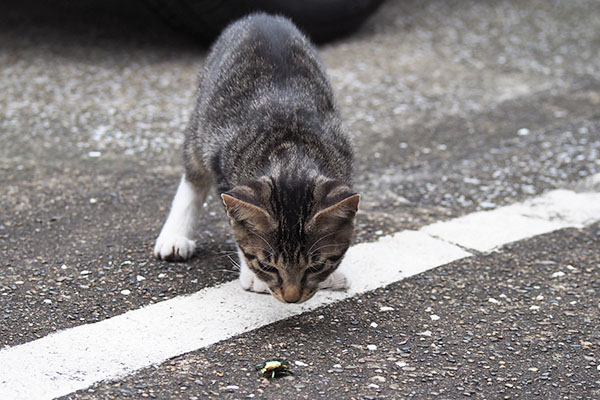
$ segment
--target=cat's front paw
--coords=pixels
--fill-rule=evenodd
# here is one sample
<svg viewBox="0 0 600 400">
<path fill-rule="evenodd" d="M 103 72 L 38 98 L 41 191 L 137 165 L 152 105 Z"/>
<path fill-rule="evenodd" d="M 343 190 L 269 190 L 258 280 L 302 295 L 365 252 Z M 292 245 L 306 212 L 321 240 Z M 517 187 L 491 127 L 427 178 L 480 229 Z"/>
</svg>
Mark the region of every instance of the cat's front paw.
<svg viewBox="0 0 600 400">
<path fill-rule="evenodd" d="M 343 272 L 336 270 L 331 274 L 322 282 L 319 285 L 319 289 L 340 290 L 344 290 L 349 288 L 351 283 L 350 280 Z"/>
<path fill-rule="evenodd" d="M 162 235 L 157 238 L 154 249 L 154 256 L 159 259 L 167 261 L 185 261 L 193 256 L 195 249 L 195 242 L 184 236 L 173 235 L 169 236 L 162 236 Z"/>
<path fill-rule="evenodd" d="M 245 290 L 254 292 L 263 293 L 270 293 L 268 285 L 261 280 L 250 270 L 246 267 L 247 268 L 241 268 L 240 273 L 239 279 L 241 287 Z"/>
</svg>

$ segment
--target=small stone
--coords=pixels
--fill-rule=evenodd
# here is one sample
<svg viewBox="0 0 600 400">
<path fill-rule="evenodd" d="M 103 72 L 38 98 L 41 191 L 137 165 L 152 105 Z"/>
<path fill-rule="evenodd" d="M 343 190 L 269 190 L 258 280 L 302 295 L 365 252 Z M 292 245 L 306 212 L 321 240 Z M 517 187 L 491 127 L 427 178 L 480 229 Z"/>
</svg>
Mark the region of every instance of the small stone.
<svg viewBox="0 0 600 400">
<path fill-rule="evenodd" d="M 565 276 L 566 275 L 565 273 L 561 271 L 558 271 L 552 274 L 552 278 L 556 278 Z"/>
<path fill-rule="evenodd" d="M 525 136 L 529 135 L 530 132 L 529 129 L 525 128 L 522 128 L 518 130 L 517 133 L 519 136 Z"/>
<path fill-rule="evenodd" d="M 141 275 L 137 275 L 136 277 L 136 281 L 138 282 L 142 281 L 146 279 L 145 277 Z"/>
<path fill-rule="evenodd" d="M 92 158 L 96 158 L 100 157 L 102 153 L 98 151 L 92 151 L 88 152 L 88 157 Z"/>
<path fill-rule="evenodd" d="M 394 308 L 392 307 L 386 306 L 379 307 L 381 312 L 394 311 Z"/>
<path fill-rule="evenodd" d="M 366 346 L 368 350 L 373 351 L 377 350 L 377 346 L 373 344 L 370 344 Z"/>
<path fill-rule="evenodd" d="M 46 304 L 50 304 L 53 302 L 49 299 L 45 299 L 42 301 Z"/>
<path fill-rule="evenodd" d="M 368 388 L 373 389 L 379 389 L 380 387 L 379 385 L 372 383 L 368 385 Z"/>
<path fill-rule="evenodd" d="M 370 379 L 376 382 L 382 383 L 386 382 L 386 378 L 382 376 L 376 375 L 378 376 L 374 376 Z"/>
<path fill-rule="evenodd" d="M 532 367 L 528 368 L 528 371 L 535 372 L 539 371 L 537 370 L 539 369 L 535 367 Z"/>
<path fill-rule="evenodd" d="M 123 295 L 127 295 L 131 294 L 131 291 L 127 289 L 125 289 L 120 292 Z"/>
<path fill-rule="evenodd" d="M 499 304 L 500 302 L 494 298 L 488 298 L 488 302 L 495 304 Z"/>
<path fill-rule="evenodd" d="M 309 365 L 301 361 L 296 361 L 293 363 L 297 366 L 302 367 L 306 367 Z"/>
<path fill-rule="evenodd" d="M 337 369 L 342 369 L 342 366 L 339 364 L 334 364 L 332 367 L 332 368 Z"/>
<path fill-rule="evenodd" d="M 90 198 L 89 201 L 92 205 L 93 204 L 97 203 L 97 199 L 95 198 Z"/>
<path fill-rule="evenodd" d="M 228 385 L 227 387 L 226 385 L 226 390 L 230 392 L 233 392 L 239 390 L 239 386 L 235 385 Z"/>
<path fill-rule="evenodd" d="M 79 273 L 82 275 L 86 275 L 91 274 L 91 271 L 88 270 L 84 270 Z"/>
<path fill-rule="evenodd" d="M 375 328 L 379 327 L 377 326 L 379 325 L 375 322 L 371 322 L 370 327 Z"/>
<path fill-rule="evenodd" d="M 492 209 L 497 207 L 497 204 L 489 201 L 483 201 L 478 205 L 482 208 L 487 209 Z"/>
<path fill-rule="evenodd" d="M 536 295 L 536 300 L 538 301 L 542 301 L 544 300 L 544 296 L 542 295 L 538 295 L 537 297 Z"/>
<path fill-rule="evenodd" d="M 300 390 L 306 388 L 306 385 L 304 384 L 299 383 L 299 384 L 292 385 L 298 390 Z"/>
<path fill-rule="evenodd" d="M 540 309 L 540 308 L 541 307 L 537 306 L 534 305 L 530 307 L 529 310 L 536 311 Z"/>
<path fill-rule="evenodd" d="M 13 283 L 16 285 L 23 285 L 24 283 L 24 281 L 18 280 Z"/>
<path fill-rule="evenodd" d="M 430 337 L 432 336 L 432 332 L 429 330 L 428 330 L 421 332 L 417 333 L 417 335 L 422 336 Z"/>
<path fill-rule="evenodd" d="M 430 315 L 430 317 L 432 321 L 436 321 L 440 319 L 441 318 L 437 315 L 433 314 L 434 315 Z"/>
</svg>

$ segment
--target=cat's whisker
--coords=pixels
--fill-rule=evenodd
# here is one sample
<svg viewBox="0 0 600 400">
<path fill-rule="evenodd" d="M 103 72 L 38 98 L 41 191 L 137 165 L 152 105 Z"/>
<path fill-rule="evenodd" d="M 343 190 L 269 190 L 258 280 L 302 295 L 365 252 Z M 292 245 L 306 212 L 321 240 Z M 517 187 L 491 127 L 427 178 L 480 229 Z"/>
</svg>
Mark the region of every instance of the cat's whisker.
<svg viewBox="0 0 600 400">
<path fill-rule="evenodd" d="M 236 252 L 225 252 L 223 253 L 218 255 L 215 257 L 221 258 L 233 256 L 239 254 Z"/>
<path fill-rule="evenodd" d="M 238 271 L 241 270 L 241 265 L 237 262 L 230 256 L 227 256 L 232 263 L 237 269 Z"/>
<path fill-rule="evenodd" d="M 343 246 L 348 245 L 345 243 L 339 243 L 335 244 L 330 244 L 321 246 L 316 249 L 311 253 L 310 252 L 309 257 L 311 256 L 318 251 L 324 248 L 331 247 Z"/>
<path fill-rule="evenodd" d="M 311 251 L 319 242 L 328 237 L 338 233 L 342 231 L 341 230 L 337 230 L 337 231 L 332 232 L 323 236 L 313 243 L 313 244 L 309 249 L 307 252 L 308 254 L 312 255 Z"/>
<path fill-rule="evenodd" d="M 266 239 L 255 231 L 254 230 L 250 230 L 250 232 L 258 237 L 269 247 L 272 252 L 271 254 L 275 254 L 276 252 L 274 248 L 271 245 Z"/>
</svg>

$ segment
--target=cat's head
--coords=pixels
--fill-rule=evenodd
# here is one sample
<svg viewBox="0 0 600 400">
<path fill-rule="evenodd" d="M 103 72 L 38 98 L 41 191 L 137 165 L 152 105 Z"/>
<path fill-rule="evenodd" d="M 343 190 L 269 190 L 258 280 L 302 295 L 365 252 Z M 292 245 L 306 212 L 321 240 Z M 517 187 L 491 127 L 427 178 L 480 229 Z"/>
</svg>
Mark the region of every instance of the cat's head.
<svg viewBox="0 0 600 400">
<path fill-rule="evenodd" d="M 350 244 L 360 196 L 340 181 L 322 178 L 308 180 L 263 178 L 235 188 L 221 195 L 231 221 L 234 236 L 248 266 L 258 278 L 265 282 L 274 296 L 284 302 L 293 303 L 306 301 L 314 295 L 320 284 L 337 268 Z"/>
</svg>

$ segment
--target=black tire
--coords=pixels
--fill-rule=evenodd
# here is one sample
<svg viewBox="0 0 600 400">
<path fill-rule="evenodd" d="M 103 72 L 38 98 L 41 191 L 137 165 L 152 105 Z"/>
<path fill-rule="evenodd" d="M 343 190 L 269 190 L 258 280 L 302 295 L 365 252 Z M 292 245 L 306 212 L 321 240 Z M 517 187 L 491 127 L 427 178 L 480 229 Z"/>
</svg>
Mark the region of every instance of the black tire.
<svg viewBox="0 0 600 400">
<path fill-rule="evenodd" d="M 206 45 L 212 42 L 229 23 L 251 12 L 260 11 L 287 16 L 295 22 L 313 41 L 321 43 L 339 38 L 354 31 L 376 10 L 383 0 L 146 0 L 147 4 L 157 12 L 174 28 L 187 32 Z"/>
</svg>

